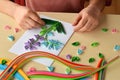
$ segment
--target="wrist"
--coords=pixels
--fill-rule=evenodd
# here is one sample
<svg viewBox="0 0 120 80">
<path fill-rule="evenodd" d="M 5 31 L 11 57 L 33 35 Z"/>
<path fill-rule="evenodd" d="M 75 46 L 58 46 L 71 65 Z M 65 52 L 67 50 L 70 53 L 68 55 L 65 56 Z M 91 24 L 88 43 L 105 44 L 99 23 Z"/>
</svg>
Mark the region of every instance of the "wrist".
<svg viewBox="0 0 120 80">
<path fill-rule="evenodd" d="M 101 10 L 97 5 L 93 5 L 91 4 L 87 6 L 90 10 L 95 10 L 93 11 L 97 13 L 96 14 L 100 15 L 101 14 Z"/>
<path fill-rule="evenodd" d="M 105 1 L 107 0 L 90 0 L 89 6 L 90 6 L 94 7 L 97 11 L 98 9 L 101 13 L 102 12 L 105 6 Z M 97 8 L 95 8 L 95 7 L 96 7 Z"/>
<path fill-rule="evenodd" d="M 18 13 L 18 10 L 20 13 L 19 9 L 20 5 L 15 5 L 15 7 L 13 11 L 13 18 L 15 18 Z"/>
</svg>

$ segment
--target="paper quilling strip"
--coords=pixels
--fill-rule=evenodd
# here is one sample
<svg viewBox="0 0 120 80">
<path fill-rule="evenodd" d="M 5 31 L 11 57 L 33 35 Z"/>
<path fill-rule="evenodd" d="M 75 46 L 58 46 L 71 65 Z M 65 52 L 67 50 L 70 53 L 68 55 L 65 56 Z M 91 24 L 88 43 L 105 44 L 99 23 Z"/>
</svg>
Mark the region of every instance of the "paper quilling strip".
<svg viewBox="0 0 120 80">
<path fill-rule="evenodd" d="M 71 80 L 75 80 L 89 76 L 92 76 L 90 75 L 94 74 L 99 71 L 103 69 L 109 65 L 111 63 L 119 58 L 119 56 L 117 56 L 112 59 L 106 64 L 103 66 L 99 68 L 95 68 L 88 65 L 84 65 L 75 63 L 73 63 L 62 58 L 49 53 L 37 51 L 33 51 L 35 52 L 28 52 L 21 55 L 15 58 L 2 73 L 0 76 L 0 80 L 6 80 L 10 78 L 11 78 L 11 75 L 12 77 L 14 73 L 20 68 L 28 61 L 34 58 L 36 58 L 40 57 L 40 58 L 44 57 L 53 59 L 58 61 L 62 63 L 67 66 L 68 66 L 72 69 L 74 69 L 80 71 L 80 70 L 85 71 L 85 72 L 78 74 L 68 74 L 70 75 L 58 73 L 53 72 L 41 71 L 35 73 L 31 73 L 29 76 L 29 77 L 33 77 L 38 76 L 36 77 L 44 76 L 58 78 L 57 80 L 67 80 L 65 79 Z"/>
<path fill-rule="evenodd" d="M 15 79 L 20 80 L 30 80 L 27 75 L 26 75 L 22 69 L 18 69 L 16 73 L 13 75 L 15 78 Z M 0 70 L 4 70 L 8 67 L 6 66 L 10 64 L 10 60 L 4 59 L 5 58 L 0 58 L 0 62 L 1 62 L 0 66 Z M 6 64 L 2 65 L 2 60 L 6 60 L 8 62 Z"/>
</svg>

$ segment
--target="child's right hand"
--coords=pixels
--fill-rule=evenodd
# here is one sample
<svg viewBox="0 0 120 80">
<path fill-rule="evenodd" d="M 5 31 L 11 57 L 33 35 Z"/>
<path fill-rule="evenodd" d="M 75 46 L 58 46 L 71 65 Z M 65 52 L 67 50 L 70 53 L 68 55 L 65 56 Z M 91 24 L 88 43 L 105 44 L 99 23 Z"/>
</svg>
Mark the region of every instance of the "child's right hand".
<svg viewBox="0 0 120 80">
<path fill-rule="evenodd" d="M 27 29 L 37 28 L 40 27 L 40 26 L 45 24 L 44 21 L 42 21 L 38 15 L 36 14 L 38 13 L 33 12 L 33 11 L 26 7 L 21 6 L 17 6 L 16 11 L 15 9 L 14 17 L 17 22 L 20 26 L 21 28 L 26 30 Z"/>
</svg>

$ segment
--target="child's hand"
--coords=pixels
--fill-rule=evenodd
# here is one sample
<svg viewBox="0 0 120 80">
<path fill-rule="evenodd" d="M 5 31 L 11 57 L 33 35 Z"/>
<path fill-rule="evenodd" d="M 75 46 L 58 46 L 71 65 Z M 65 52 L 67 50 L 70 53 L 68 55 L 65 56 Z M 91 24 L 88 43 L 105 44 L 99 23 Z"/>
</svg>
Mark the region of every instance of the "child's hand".
<svg viewBox="0 0 120 80">
<path fill-rule="evenodd" d="M 40 27 L 40 26 L 45 24 L 36 13 L 26 7 L 20 6 L 19 5 L 16 9 L 15 14 L 14 12 L 14 17 L 17 22 L 20 26 L 21 28 L 26 30 L 27 29 L 37 28 Z"/>
<path fill-rule="evenodd" d="M 97 27 L 97 26 L 99 23 L 100 13 L 101 11 L 96 7 L 92 6 L 88 6 L 88 7 L 84 9 L 79 13 L 77 17 L 73 23 L 74 29 L 76 31 L 84 32 L 85 31 L 90 31 Z"/>
</svg>

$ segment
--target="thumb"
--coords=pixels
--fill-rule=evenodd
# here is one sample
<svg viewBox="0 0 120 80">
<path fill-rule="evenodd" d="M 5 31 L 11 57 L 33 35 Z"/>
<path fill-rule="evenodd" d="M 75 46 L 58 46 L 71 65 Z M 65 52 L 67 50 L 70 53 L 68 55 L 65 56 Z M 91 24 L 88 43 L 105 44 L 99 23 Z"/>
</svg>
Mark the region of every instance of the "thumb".
<svg viewBox="0 0 120 80">
<path fill-rule="evenodd" d="M 39 25 L 45 25 L 45 22 L 41 19 L 37 13 L 33 12 L 30 13 L 30 18 L 37 22 Z"/>
<path fill-rule="evenodd" d="M 45 25 L 45 22 L 40 18 L 37 22 L 41 25 Z"/>
<path fill-rule="evenodd" d="M 75 26 L 77 25 L 82 18 L 81 14 L 78 14 L 76 18 L 73 22 L 72 25 Z"/>
</svg>

